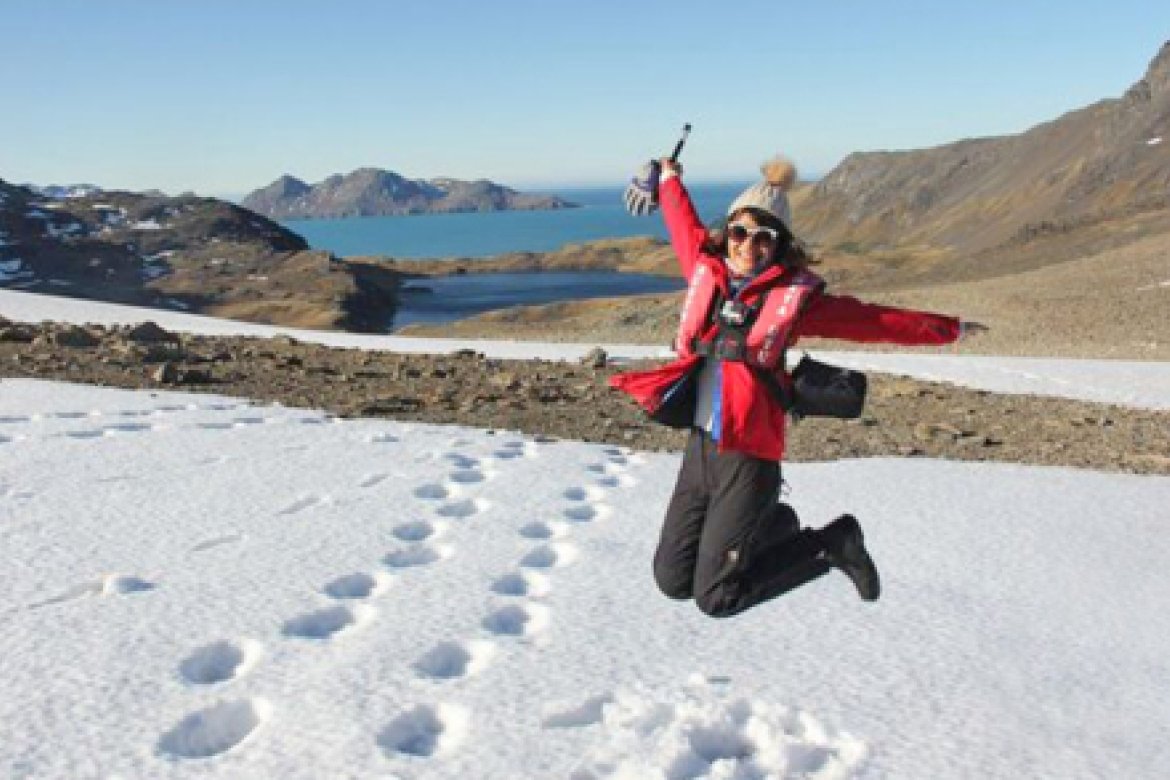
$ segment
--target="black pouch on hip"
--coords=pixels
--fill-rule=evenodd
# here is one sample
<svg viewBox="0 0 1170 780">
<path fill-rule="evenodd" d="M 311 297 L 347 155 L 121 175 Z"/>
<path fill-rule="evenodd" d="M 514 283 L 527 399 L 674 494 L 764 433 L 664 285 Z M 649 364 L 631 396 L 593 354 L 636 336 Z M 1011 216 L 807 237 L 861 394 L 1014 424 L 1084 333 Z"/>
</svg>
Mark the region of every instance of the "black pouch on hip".
<svg viewBox="0 0 1170 780">
<path fill-rule="evenodd" d="M 792 373 L 793 387 L 793 414 L 798 417 L 825 417 L 852 419 L 861 415 L 864 406 L 867 387 L 867 378 L 863 373 L 817 361 L 805 354 Z"/>
</svg>

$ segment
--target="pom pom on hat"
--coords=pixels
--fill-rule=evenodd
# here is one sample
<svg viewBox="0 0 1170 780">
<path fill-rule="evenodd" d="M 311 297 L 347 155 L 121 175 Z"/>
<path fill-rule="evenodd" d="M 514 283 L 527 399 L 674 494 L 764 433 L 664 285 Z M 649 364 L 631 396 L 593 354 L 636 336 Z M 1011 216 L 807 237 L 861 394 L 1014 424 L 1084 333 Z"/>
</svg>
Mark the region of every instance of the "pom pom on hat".
<svg viewBox="0 0 1170 780">
<path fill-rule="evenodd" d="M 792 234 L 791 212 L 786 192 L 797 180 L 797 171 L 794 163 L 786 158 L 778 156 L 765 161 L 761 166 L 761 172 L 765 181 L 750 186 L 733 201 L 727 211 L 728 217 L 743 208 L 754 208 L 767 213 L 782 223 L 788 231 Z"/>
<path fill-rule="evenodd" d="M 786 158 L 778 156 L 764 162 L 760 169 L 765 181 L 771 185 L 785 191 L 789 190 L 796 181 L 797 177 L 797 170 L 795 164 Z"/>
</svg>

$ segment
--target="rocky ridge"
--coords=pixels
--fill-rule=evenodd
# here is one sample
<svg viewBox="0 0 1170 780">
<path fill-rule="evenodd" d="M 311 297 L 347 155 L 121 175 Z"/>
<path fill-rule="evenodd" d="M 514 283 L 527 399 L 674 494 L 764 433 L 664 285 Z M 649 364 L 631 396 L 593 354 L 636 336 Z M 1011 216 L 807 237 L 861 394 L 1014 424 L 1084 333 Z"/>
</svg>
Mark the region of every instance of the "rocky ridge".
<svg viewBox="0 0 1170 780">
<path fill-rule="evenodd" d="M 397 275 L 365 264 L 340 261 L 327 252 L 311 250 L 303 238 L 265 217 L 225 201 L 188 195 L 178 197 L 109 191 L 54 200 L 0 180 L 0 286 L 17 289 L 301 327 L 381 331 L 392 310 Z"/>
<path fill-rule="evenodd" d="M 1153 58 L 1146 72 L 1122 97 L 1103 100 L 1013 136 L 968 139 L 931 149 L 893 152 L 860 152 L 849 155 L 820 182 L 801 193 L 796 206 L 803 235 L 823 245 L 877 247 L 925 245 L 945 246 L 966 254 L 1008 243 L 1026 241 L 1031 235 L 1148 211 L 1164 211 L 1170 207 L 1170 41 Z"/>
<path fill-rule="evenodd" d="M 532 435 L 619 444 L 640 449 L 678 450 L 685 434 L 649 422 L 624 396 L 608 388 L 606 380 L 617 370 L 598 349 L 580 364 L 539 360 L 495 360 L 469 350 L 443 355 L 411 355 L 324 347 L 287 338 L 263 339 L 178 335 L 146 322 L 133 328 L 9 322 L 0 317 L 0 376 L 90 383 L 123 388 L 209 392 L 329 411 L 342 416 L 378 417 L 521 431 Z M 857 421 L 806 420 L 789 427 L 789 460 L 801 461 L 864 457 L 924 457 L 1034 464 L 1149 474 L 1170 475 L 1170 413 L 1032 396 L 998 394 L 893 376 L 872 375 L 867 414 Z"/>
<path fill-rule="evenodd" d="M 346 175 L 336 174 L 312 185 L 289 175 L 282 176 L 270 184 L 251 193 L 243 199 L 242 206 L 275 219 L 310 219 L 510 210 L 541 210 L 567 208 L 576 205 L 553 195 L 526 194 L 486 180 L 464 181 L 445 177 L 428 180 L 408 179 L 392 171 L 373 168 L 360 168 Z"/>
</svg>

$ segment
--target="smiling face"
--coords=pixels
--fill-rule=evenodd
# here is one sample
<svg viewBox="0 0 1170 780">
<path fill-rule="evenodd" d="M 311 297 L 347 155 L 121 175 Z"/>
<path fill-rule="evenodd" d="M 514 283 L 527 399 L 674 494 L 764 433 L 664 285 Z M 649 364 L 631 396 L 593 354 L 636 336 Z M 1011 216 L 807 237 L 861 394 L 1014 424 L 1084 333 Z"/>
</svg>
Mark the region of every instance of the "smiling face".
<svg viewBox="0 0 1170 780">
<path fill-rule="evenodd" d="M 742 210 L 730 216 L 727 226 L 727 263 L 733 275 L 738 277 L 749 275 L 767 263 L 773 254 L 775 243 L 775 237 L 767 232 L 754 232 L 763 227 L 749 210 Z M 745 227 L 749 235 L 743 236 L 744 231 L 735 229 L 735 225 Z"/>
</svg>

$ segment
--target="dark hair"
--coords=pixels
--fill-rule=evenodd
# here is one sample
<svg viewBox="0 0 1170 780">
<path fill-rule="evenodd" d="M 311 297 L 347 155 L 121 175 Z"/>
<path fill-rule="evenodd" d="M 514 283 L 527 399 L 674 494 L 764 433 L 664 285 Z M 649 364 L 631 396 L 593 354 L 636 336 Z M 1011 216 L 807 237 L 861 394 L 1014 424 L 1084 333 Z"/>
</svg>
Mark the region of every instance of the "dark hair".
<svg viewBox="0 0 1170 780">
<path fill-rule="evenodd" d="M 708 233 L 708 237 L 703 249 L 710 254 L 726 257 L 727 243 L 726 225 L 746 213 L 750 215 L 758 225 L 775 229 L 779 235 L 768 263 L 777 263 L 792 267 L 805 267 L 814 261 L 803 243 L 797 239 L 782 221 L 767 211 L 753 207 L 744 207 L 737 210 L 721 221 L 716 223 Z"/>
</svg>

